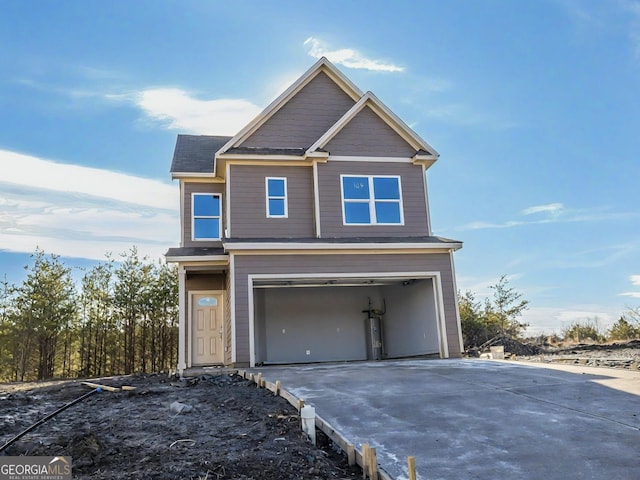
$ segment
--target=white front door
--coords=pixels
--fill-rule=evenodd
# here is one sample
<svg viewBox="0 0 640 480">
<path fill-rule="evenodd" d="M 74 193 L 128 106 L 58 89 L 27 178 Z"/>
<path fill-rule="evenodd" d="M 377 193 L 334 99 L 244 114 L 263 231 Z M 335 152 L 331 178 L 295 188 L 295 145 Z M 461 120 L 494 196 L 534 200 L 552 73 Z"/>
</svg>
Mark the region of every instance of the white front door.
<svg viewBox="0 0 640 480">
<path fill-rule="evenodd" d="M 222 364 L 224 362 L 223 353 L 223 317 L 222 294 L 194 294 L 192 302 L 192 365 Z"/>
</svg>

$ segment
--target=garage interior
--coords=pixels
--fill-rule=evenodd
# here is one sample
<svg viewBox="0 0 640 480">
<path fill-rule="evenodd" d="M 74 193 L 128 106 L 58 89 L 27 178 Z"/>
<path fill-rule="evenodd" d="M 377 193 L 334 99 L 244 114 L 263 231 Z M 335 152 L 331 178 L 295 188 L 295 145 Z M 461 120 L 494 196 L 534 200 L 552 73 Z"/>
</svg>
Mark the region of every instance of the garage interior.
<svg viewBox="0 0 640 480">
<path fill-rule="evenodd" d="M 255 361 L 256 365 L 375 360 L 442 354 L 435 285 L 433 278 L 389 278 L 375 279 L 338 278 L 334 279 L 292 280 L 266 280 L 254 281 L 254 337 Z"/>
</svg>

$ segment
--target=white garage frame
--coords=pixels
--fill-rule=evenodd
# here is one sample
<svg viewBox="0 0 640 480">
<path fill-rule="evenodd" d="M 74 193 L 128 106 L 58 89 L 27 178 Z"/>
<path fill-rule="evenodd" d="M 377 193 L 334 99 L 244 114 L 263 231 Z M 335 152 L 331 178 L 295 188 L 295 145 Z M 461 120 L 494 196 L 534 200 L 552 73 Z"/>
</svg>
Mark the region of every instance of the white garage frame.
<svg viewBox="0 0 640 480">
<path fill-rule="evenodd" d="M 435 298 L 437 317 L 437 328 L 440 358 L 449 358 L 449 351 L 446 333 L 442 280 L 440 272 L 404 272 L 369 272 L 347 273 L 316 273 L 254 274 L 248 274 L 248 293 L 249 303 L 248 308 L 249 318 L 250 366 L 255 368 L 255 295 L 254 291 L 256 282 L 272 281 L 276 282 L 310 280 L 347 280 L 352 279 L 389 280 L 432 279 L 435 289 Z M 286 289 L 295 287 L 282 287 Z"/>
</svg>

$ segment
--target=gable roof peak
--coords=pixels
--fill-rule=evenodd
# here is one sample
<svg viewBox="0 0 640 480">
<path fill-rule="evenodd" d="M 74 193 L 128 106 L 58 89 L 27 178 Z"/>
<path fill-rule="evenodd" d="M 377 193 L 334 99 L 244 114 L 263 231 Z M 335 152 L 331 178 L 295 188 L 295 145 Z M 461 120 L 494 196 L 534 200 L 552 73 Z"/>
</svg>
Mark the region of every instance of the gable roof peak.
<svg viewBox="0 0 640 480">
<path fill-rule="evenodd" d="M 223 154 L 232 148 L 237 147 L 250 136 L 282 107 L 294 96 L 316 77 L 320 72 L 324 73 L 350 97 L 356 102 L 362 97 L 363 93 L 358 87 L 324 56 L 319 59 L 292 84 L 281 94 L 266 107 L 262 112 L 243 128 L 222 147 L 217 151 L 216 156 Z"/>
</svg>

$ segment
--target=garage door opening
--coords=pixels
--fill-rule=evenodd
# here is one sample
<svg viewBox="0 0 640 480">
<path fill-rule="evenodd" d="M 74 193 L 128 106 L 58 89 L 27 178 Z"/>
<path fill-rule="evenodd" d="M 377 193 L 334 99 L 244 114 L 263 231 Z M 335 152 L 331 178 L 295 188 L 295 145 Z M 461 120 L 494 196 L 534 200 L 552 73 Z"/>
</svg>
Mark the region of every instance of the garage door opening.
<svg viewBox="0 0 640 480">
<path fill-rule="evenodd" d="M 435 278 L 403 278 L 393 277 L 368 279 L 347 278 L 307 279 L 265 279 L 253 280 L 253 332 L 254 364 L 280 364 L 368 360 L 398 358 L 436 354 L 447 356 L 443 346 L 440 321 L 437 283 Z"/>
</svg>

